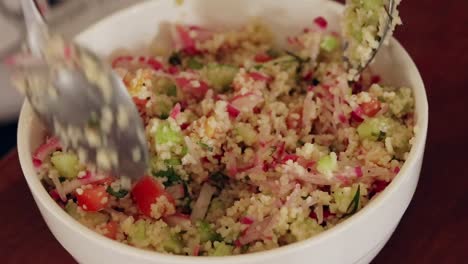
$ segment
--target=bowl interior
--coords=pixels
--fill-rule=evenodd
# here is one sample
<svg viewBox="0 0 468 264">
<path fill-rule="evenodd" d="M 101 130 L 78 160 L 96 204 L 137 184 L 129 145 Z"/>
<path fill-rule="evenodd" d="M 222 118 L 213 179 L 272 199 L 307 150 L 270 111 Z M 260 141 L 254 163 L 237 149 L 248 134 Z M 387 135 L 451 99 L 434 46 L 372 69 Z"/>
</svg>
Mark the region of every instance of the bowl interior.
<svg viewBox="0 0 468 264">
<path fill-rule="evenodd" d="M 253 1 L 249 0 L 207 0 L 187 1 L 181 6 L 176 5 L 174 0 L 161 0 L 159 1 L 148 1 L 120 12 L 101 21 L 84 32 L 77 37 L 78 42 L 96 52 L 104 58 L 110 56 L 114 50 L 123 48 L 136 50 L 149 45 L 158 34 L 163 42 L 168 35 L 165 24 L 173 22 L 180 22 L 200 25 L 220 29 L 240 26 L 253 17 L 258 17 L 270 26 L 281 44 L 286 36 L 295 34 L 313 23 L 313 19 L 318 16 L 322 16 L 327 19 L 332 30 L 339 32 L 340 21 L 342 6 L 336 2 L 325 0 L 298 0 L 282 1 L 260 0 Z M 398 183 L 408 164 L 419 158 L 423 153 L 428 120 L 427 113 L 427 101 L 423 83 L 416 67 L 409 56 L 396 40 L 392 40 L 389 46 L 384 46 L 372 68 L 383 77 L 384 81 L 394 85 L 407 86 L 413 88 L 416 101 L 416 116 L 419 129 L 416 135 L 413 148 L 408 159 L 400 174 L 388 188 L 398 188 Z M 18 132 L 18 148 L 22 168 L 31 190 L 37 202 L 43 205 L 63 222 L 74 228 L 78 229 L 81 233 L 91 239 L 112 245 L 136 254 L 137 250 L 107 240 L 77 224 L 51 199 L 36 176 L 32 162 L 31 154 L 34 150 L 44 140 L 45 131 L 26 102 L 22 110 Z M 382 202 L 385 197 L 385 193 L 378 197 L 380 201 L 374 201 L 344 224 L 351 224 L 354 219 L 365 216 L 366 210 Z M 284 248 L 292 248 L 301 243 L 311 243 L 333 232 L 338 232 L 340 225 L 304 242 L 300 242 Z M 273 251 L 280 252 L 288 249 L 281 248 Z M 151 254 L 140 250 L 139 254 Z"/>
</svg>

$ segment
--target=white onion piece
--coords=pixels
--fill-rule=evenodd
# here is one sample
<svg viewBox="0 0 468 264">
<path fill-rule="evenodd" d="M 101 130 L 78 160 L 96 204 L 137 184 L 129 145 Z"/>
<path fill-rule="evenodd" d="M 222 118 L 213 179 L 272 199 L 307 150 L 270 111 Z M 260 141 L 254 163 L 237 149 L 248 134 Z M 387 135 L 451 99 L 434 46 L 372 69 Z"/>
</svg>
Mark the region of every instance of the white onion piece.
<svg viewBox="0 0 468 264">
<path fill-rule="evenodd" d="M 194 222 L 201 219 L 205 219 L 204 218 L 207 212 L 212 197 L 216 190 L 216 188 L 206 183 L 205 182 L 202 187 L 198 198 L 193 208 L 191 216 L 191 220 Z"/>
</svg>

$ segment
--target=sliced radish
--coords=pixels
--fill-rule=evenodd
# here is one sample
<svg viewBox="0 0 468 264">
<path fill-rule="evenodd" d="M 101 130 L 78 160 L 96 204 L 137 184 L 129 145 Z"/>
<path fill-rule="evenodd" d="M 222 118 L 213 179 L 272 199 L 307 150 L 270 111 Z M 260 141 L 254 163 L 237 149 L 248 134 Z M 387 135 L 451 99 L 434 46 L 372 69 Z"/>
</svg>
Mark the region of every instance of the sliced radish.
<svg viewBox="0 0 468 264">
<path fill-rule="evenodd" d="M 188 227 L 191 225 L 190 216 L 188 215 L 183 214 L 179 213 L 176 213 L 176 214 L 164 217 L 163 219 L 168 225 L 172 227 L 179 226 Z"/>
<path fill-rule="evenodd" d="M 180 115 L 181 111 L 181 106 L 178 102 L 173 108 L 170 113 L 170 117 L 174 119 L 175 120 Z"/>
<path fill-rule="evenodd" d="M 59 150 L 61 149 L 61 145 L 59 140 L 57 137 L 53 137 L 48 139 L 47 138 L 46 142 L 37 148 L 33 155 L 33 163 L 36 168 L 40 167 L 45 159 L 54 152 Z"/>
<path fill-rule="evenodd" d="M 264 100 L 262 96 L 254 93 L 250 92 L 243 95 L 239 95 L 232 98 L 231 101 L 231 105 L 237 109 L 243 112 L 252 112 L 254 108 Z"/>
<path fill-rule="evenodd" d="M 189 94 L 197 98 L 198 99 L 202 99 L 205 95 L 208 90 L 208 84 L 205 82 L 201 80 L 185 78 L 186 77 L 179 77 L 175 79 L 177 86 L 179 86 L 184 92 Z"/>
<path fill-rule="evenodd" d="M 267 82 L 267 83 L 272 81 L 273 79 L 273 78 L 267 75 L 257 72 L 251 72 L 247 74 L 250 76 L 248 77 L 250 77 L 256 81 L 262 81 Z"/>
<path fill-rule="evenodd" d="M 230 104 L 228 104 L 227 107 L 227 111 L 230 117 L 235 118 L 240 114 L 240 111 L 232 105 Z"/>
</svg>

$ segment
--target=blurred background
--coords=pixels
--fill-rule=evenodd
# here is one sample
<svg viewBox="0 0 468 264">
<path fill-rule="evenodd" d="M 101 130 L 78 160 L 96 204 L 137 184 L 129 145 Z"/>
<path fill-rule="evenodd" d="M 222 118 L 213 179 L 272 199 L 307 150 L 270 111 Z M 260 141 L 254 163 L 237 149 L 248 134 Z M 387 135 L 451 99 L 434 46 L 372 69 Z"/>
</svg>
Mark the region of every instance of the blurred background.
<svg viewBox="0 0 468 264">
<path fill-rule="evenodd" d="M 9 73 L 3 62 L 8 56 L 18 51 L 24 40 L 25 29 L 23 24 L 20 4 L 20 0 L 0 0 L 0 31 L 2 35 L 0 43 L 0 133 L 1 140 L 0 149 L 0 158 L 2 157 L 16 145 L 16 131 L 18 114 L 23 100 L 22 96 L 10 85 Z M 36 0 L 37 3 L 44 12 L 47 22 L 54 31 L 59 32 L 69 38 L 73 37 L 81 31 L 105 16 L 118 10 L 141 1 L 142 0 Z"/>
</svg>

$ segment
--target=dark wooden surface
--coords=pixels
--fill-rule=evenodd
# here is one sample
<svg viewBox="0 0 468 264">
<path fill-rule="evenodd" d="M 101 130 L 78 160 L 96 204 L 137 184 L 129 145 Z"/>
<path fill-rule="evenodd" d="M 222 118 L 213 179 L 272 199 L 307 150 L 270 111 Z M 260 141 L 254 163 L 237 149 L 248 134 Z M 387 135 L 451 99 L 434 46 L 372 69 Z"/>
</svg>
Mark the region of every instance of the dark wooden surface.
<svg viewBox="0 0 468 264">
<path fill-rule="evenodd" d="M 435 1 L 407 0 L 402 2 L 401 11 L 405 25 L 397 30 L 397 37 L 407 49 L 419 67 L 427 88 L 430 108 L 430 124 L 426 151 L 420 183 L 413 200 L 396 231 L 389 242 L 373 262 L 376 263 L 445 263 L 468 263 L 468 154 L 468 120 L 466 112 L 468 108 L 468 35 L 468 1 L 456 0 Z M 21 172 L 16 151 L 13 151 L 0 162 L 0 255 L 1 263 L 48 263 L 73 263 L 72 259 L 51 234 L 39 214 Z"/>
</svg>

